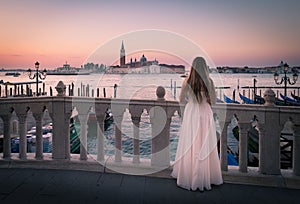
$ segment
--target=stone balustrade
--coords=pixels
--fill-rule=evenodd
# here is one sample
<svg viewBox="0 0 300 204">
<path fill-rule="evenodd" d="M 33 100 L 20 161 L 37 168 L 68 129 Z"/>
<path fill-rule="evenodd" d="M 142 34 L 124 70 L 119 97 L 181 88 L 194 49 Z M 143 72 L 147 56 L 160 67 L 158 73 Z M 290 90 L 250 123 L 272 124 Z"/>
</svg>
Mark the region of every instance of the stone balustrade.
<svg viewBox="0 0 300 204">
<path fill-rule="evenodd" d="M 3 152 L 1 160 L 11 160 L 11 117 L 14 111 L 17 116 L 19 121 L 19 134 L 20 138 L 19 159 L 26 161 L 27 156 L 26 127 L 26 115 L 29 110 L 32 112 L 36 122 L 36 143 L 35 160 L 43 160 L 42 123 L 43 114 L 46 110 L 51 117 L 53 125 L 52 138 L 53 143 L 52 156 L 52 160 L 70 160 L 71 156 L 70 151 L 70 133 L 69 128 L 72 111 L 76 108 L 80 122 L 80 139 L 81 143 L 79 160 L 87 160 L 88 156 L 87 147 L 87 139 L 88 119 L 92 109 L 95 113 L 99 127 L 97 137 L 97 160 L 102 164 L 106 157 L 104 146 L 104 124 L 106 109 L 110 108 L 114 117 L 115 129 L 115 135 L 114 139 L 115 149 L 114 162 L 119 164 L 123 161 L 122 150 L 122 131 L 121 126 L 124 113 L 127 109 L 131 115 L 133 126 L 133 156 L 131 162 L 134 167 L 138 169 L 138 164 L 145 163 L 140 158 L 140 132 L 139 130 L 142 112 L 146 110 L 150 117 L 152 132 L 150 166 L 165 168 L 170 167 L 170 126 L 173 114 L 177 111 L 181 116 L 183 108 L 178 102 L 164 100 L 164 95 L 165 91 L 161 86 L 157 90 L 157 100 L 131 100 L 99 98 L 90 98 L 70 97 L 64 95 L 64 88 L 57 87 L 58 91 L 61 88 L 63 92 L 54 97 L 24 98 L 4 98 L 0 99 L 0 116 L 3 122 Z M 239 133 L 239 171 L 246 174 L 249 168 L 247 165 L 248 157 L 248 131 L 250 127 L 250 122 L 255 115 L 257 119 L 259 134 L 259 170 L 260 174 L 277 175 L 281 174 L 280 163 L 280 137 L 281 131 L 287 121 L 292 121 L 294 134 L 293 143 L 293 165 L 292 170 L 295 176 L 300 176 L 300 107 L 289 107 L 275 106 L 269 99 L 265 105 L 221 104 L 217 104 L 213 106 L 213 110 L 217 115 L 221 126 L 220 147 L 220 161 L 223 172 L 229 171 L 227 157 L 227 128 L 233 116 L 238 117 Z"/>
</svg>

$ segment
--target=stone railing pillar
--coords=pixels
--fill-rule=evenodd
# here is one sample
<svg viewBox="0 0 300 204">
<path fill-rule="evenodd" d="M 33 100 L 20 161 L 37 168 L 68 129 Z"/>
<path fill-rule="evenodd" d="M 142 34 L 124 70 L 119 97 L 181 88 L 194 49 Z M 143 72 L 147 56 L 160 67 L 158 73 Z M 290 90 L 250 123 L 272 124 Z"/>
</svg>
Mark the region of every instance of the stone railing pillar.
<svg viewBox="0 0 300 204">
<path fill-rule="evenodd" d="M 53 159 L 70 159 L 70 126 L 71 108 L 71 104 L 67 104 L 67 102 L 63 100 L 59 100 L 57 101 L 53 101 L 52 104 L 52 111 L 51 116 L 53 120 L 53 146 L 52 153 Z"/>
<path fill-rule="evenodd" d="M 265 105 L 266 109 L 265 110 L 264 118 L 262 118 L 264 122 L 258 122 L 259 130 L 259 169 L 261 173 L 266 174 L 271 174 L 276 175 L 281 173 L 280 170 L 280 137 L 281 131 L 279 122 L 280 120 L 280 114 L 279 110 L 275 105 L 275 94 L 273 90 L 269 89 L 264 92 L 264 98 L 266 102 Z"/>
<path fill-rule="evenodd" d="M 64 100 L 66 87 L 62 81 L 59 81 L 59 82 L 55 88 L 56 88 L 57 92 L 57 99 L 59 100 L 54 100 L 52 103 L 52 111 L 51 116 L 53 120 L 53 144 L 52 155 L 54 159 L 70 159 L 70 119 L 72 112 L 72 108 L 71 106 L 72 104 Z"/>
<path fill-rule="evenodd" d="M 242 172 L 247 172 L 248 158 L 248 134 L 249 124 L 245 123 L 239 123 L 239 171 Z"/>
<path fill-rule="evenodd" d="M 293 171 L 294 175 L 299 176 L 300 176 L 300 124 L 296 124 L 294 127 L 294 133 L 293 150 Z"/>
<path fill-rule="evenodd" d="M 274 125 L 268 124 L 263 124 L 259 123 L 259 169 L 260 173 L 265 174 L 280 174 L 280 133 L 279 129 L 274 127 Z M 270 130 L 272 127 L 278 130 L 275 130 L 275 132 Z M 271 117 L 268 117 L 269 120 L 271 120 Z M 271 157 L 272 159 L 269 158 Z"/>
<path fill-rule="evenodd" d="M 4 130 L 3 147 L 3 158 L 6 159 L 10 159 L 11 157 L 11 144 L 10 127 L 10 123 L 11 115 L 3 115 L 1 116 L 3 120 Z"/>
<path fill-rule="evenodd" d="M 19 148 L 19 158 L 22 159 L 26 159 L 27 157 L 27 125 L 26 121 L 27 115 L 23 114 L 18 114 L 19 122 L 20 133 Z"/>
<path fill-rule="evenodd" d="M 152 149 L 151 155 L 152 153 L 151 165 L 160 167 L 169 166 L 170 164 L 170 155 L 169 140 L 170 128 L 171 118 L 168 118 L 164 109 L 158 106 L 154 106 L 150 111 L 150 120 L 152 127 L 152 138 L 151 151 Z"/>
<path fill-rule="evenodd" d="M 168 167 L 170 164 L 170 146 L 169 148 L 170 139 L 169 141 L 170 135 L 170 130 L 171 118 L 173 114 L 167 112 L 167 111 L 166 107 L 156 106 L 155 106 L 151 108 L 149 112 L 151 125 L 152 125 L 152 136 L 151 153 L 152 157 L 151 160 L 151 164 L 152 166 L 163 167 Z M 157 99 L 157 101 L 162 102 L 166 101 L 165 100 L 164 95 L 165 97 L 165 90 L 163 87 L 159 86 L 156 91 Z"/>
<path fill-rule="evenodd" d="M 33 113 L 33 115 L 36 121 L 36 147 L 35 158 L 38 159 L 42 159 L 43 157 L 43 136 L 42 127 L 43 117 L 43 113 Z"/>
<path fill-rule="evenodd" d="M 80 160 L 87 160 L 87 128 L 88 114 L 79 114 L 78 116 L 80 123 Z"/>
<path fill-rule="evenodd" d="M 220 137 L 220 156 L 221 170 L 224 171 L 228 171 L 228 163 L 227 146 L 227 132 L 229 123 L 227 120 L 224 124 Z"/>
</svg>

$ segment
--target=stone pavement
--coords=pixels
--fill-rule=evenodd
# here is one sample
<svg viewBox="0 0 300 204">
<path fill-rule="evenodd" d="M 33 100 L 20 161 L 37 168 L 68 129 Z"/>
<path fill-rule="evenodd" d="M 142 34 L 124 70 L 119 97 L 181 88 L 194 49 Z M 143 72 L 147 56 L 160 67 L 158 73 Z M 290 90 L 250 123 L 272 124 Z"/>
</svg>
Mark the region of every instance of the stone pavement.
<svg viewBox="0 0 300 204">
<path fill-rule="evenodd" d="M 230 203 L 250 204 L 269 203 L 273 204 L 282 203 L 289 204 L 291 203 L 300 204 L 300 190 L 292 189 L 233 184 L 227 183 L 220 186 L 213 186 L 212 190 L 202 192 L 198 191 L 192 192 L 177 187 L 175 179 L 158 178 L 146 176 L 136 176 L 117 174 L 92 172 L 72 170 L 19 169 L 9 168 L 2 168 L 0 171 L 0 204 L 12 204 L 16 203 L 20 204 L 33 203 L 43 204 L 50 203 L 68 203 L 72 204 L 81 203 L 130 203 L 128 204 L 141 203 L 145 204 L 149 203 L 162 204 L 184 203 L 188 204 L 193 203 L 213 203 L 232 204 Z"/>
</svg>

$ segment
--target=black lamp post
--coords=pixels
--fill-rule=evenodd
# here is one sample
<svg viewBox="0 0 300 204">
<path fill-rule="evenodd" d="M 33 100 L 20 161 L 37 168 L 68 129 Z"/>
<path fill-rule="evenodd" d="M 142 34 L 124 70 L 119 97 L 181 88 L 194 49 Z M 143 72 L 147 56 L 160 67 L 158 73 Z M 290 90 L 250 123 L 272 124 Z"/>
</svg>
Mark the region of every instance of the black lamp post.
<svg viewBox="0 0 300 204">
<path fill-rule="evenodd" d="M 293 79 L 292 83 L 290 79 L 287 75 L 287 73 L 289 66 L 287 63 L 281 63 L 281 67 L 283 67 L 284 73 L 284 77 L 282 77 L 280 82 L 278 81 L 279 77 L 279 75 L 276 71 L 274 74 L 274 79 L 275 83 L 279 85 L 283 83 L 284 81 L 284 104 L 286 105 L 287 89 L 287 84 L 289 83 L 290 85 L 294 85 L 296 82 L 298 78 L 298 76 L 296 72 L 293 75 Z"/>
<path fill-rule="evenodd" d="M 28 69 L 28 72 L 27 70 L 29 78 L 33 80 L 34 79 L 36 79 L 36 96 L 38 96 L 38 91 L 39 91 L 38 87 L 39 79 L 43 80 L 45 79 L 47 74 L 47 70 L 45 69 L 42 71 L 39 70 L 39 62 L 36 62 L 35 65 L 35 72 L 30 69 Z"/>
<path fill-rule="evenodd" d="M 254 93 L 253 100 L 255 105 L 256 101 L 256 85 L 257 81 L 254 77 L 253 80 L 253 90 L 254 88 L 253 93 L 254 91 L 253 95 Z"/>
</svg>

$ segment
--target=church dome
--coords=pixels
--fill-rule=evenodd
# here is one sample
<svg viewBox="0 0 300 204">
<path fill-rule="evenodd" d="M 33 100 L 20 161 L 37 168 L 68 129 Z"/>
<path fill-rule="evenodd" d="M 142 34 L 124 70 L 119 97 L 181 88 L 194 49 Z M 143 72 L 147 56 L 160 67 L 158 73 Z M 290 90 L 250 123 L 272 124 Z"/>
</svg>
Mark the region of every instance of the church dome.
<svg viewBox="0 0 300 204">
<path fill-rule="evenodd" d="M 144 53 L 140 59 L 140 62 L 146 62 L 147 60 L 147 59 L 144 55 Z"/>
</svg>

